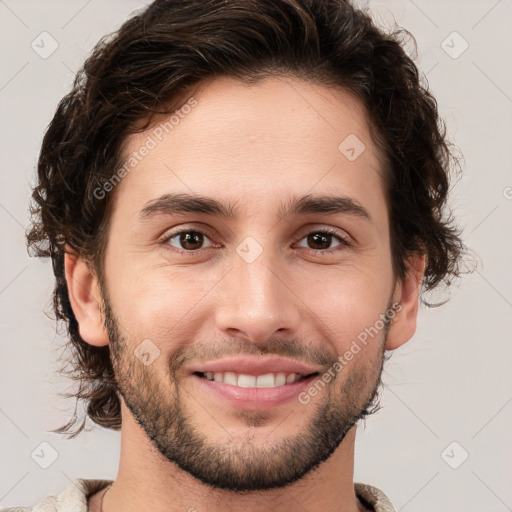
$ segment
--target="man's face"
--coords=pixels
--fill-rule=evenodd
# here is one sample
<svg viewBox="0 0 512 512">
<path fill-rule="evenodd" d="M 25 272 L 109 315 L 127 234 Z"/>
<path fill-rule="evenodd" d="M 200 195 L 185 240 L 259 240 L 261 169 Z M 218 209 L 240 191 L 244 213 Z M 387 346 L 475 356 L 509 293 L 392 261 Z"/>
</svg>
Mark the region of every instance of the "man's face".
<svg viewBox="0 0 512 512">
<path fill-rule="evenodd" d="M 323 386 L 317 384 L 366 329 L 373 328 L 392 303 L 395 284 L 392 269 L 387 208 L 379 154 L 371 141 L 362 105 L 346 93 L 289 79 L 272 78 L 250 86 L 228 79 L 218 79 L 194 94 L 197 103 L 160 142 L 152 129 L 128 139 L 127 157 L 147 143 L 149 134 L 157 142 L 118 186 L 105 260 L 104 300 L 114 369 L 123 401 L 162 455 L 208 485 L 231 490 L 271 489 L 292 483 L 327 459 L 370 405 L 379 385 L 384 351 L 385 328 L 372 335 L 355 356 Z M 158 199 L 170 194 L 190 194 L 232 205 L 231 216 L 181 211 Z M 309 208 L 283 214 L 294 201 L 303 197 L 343 198 L 335 212 Z M 227 382 L 209 381 L 209 364 L 225 361 L 218 376 Z M 270 388 L 247 388 L 259 375 L 273 373 L 255 384 L 277 386 Z M 291 372 L 312 376 L 285 384 L 280 373 L 289 381 Z M 305 403 L 297 398 L 302 391 L 312 399 Z M 316 382 L 317 393 L 308 393 Z"/>
</svg>

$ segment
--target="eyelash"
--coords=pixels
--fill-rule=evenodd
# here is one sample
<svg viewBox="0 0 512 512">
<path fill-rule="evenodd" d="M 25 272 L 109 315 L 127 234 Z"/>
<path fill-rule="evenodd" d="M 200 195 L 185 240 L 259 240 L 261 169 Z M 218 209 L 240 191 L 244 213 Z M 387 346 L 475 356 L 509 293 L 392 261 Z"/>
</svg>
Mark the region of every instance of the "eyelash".
<svg viewBox="0 0 512 512">
<path fill-rule="evenodd" d="M 338 234 L 336 230 L 328 228 L 324 228 L 316 230 L 312 230 L 298 240 L 298 242 L 302 241 L 303 239 L 312 234 L 323 234 L 332 236 L 341 244 L 333 249 L 327 249 L 323 250 L 319 249 L 308 249 L 313 255 L 328 255 L 347 247 L 351 247 L 352 243 L 345 237 Z M 170 240 L 175 238 L 184 233 L 198 233 L 206 237 L 211 240 L 211 238 L 208 233 L 200 229 L 192 229 L 188 228 L 166 235 L 160 242 L 165 245 L 169 243 Z M 192 250 L 184 250 L 173 246 L 169 246 L 172 250 L 185 255 L 195 255 L 202 249 Z M 209 247 L 205 249 L 211 249 L 215 247 Z"/>
</svg>

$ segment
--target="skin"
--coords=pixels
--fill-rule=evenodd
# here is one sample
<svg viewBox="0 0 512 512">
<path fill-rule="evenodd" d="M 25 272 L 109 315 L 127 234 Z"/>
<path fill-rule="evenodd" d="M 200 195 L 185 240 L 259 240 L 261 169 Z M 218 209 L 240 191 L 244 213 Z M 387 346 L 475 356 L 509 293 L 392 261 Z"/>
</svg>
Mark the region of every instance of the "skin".
<svg viewBox="0 0 512 512">
<path fill-rule="evenodd" d="M 384 349 L 395 350 L 413 336 L 416 326 L 419 292 L 425 262 L 421 254 L 410 256 L 407 276 L 401 281 L 393 274 L 382 157 L 369 135 L 367 115 L 361 103 L 347 92 L 288 78 L 268 78 L 252 86 L 224 77 L 204 84 L 193 93 L 198 105 L 118 184 L 105 259 L 105 282 L 102 287 L 90 266 L 79 255 L 66 255 L 65 264 L 70 300 L 84 341 L 96 346 L 110 345 L 122 406 L 121 456 L 118 474 L 103 503 L 103 510 L 197 511 L 287 511 L 296 509 L 352 512 L 365 510 L 353 491 L 355 422 L 370 405 L 380 381 Z M 381 330 L 306 406 L 295 399 L 265 411 L 249 410 L 230 405 L 206 391 L 188 371 L 199 363 L 234 355 L 275 355 L 307 362 L 325 372 L 362 332 L 373 325 L 393 302 L 402 304 L 388 328 Z M 201 213 L 158 214 L 141 221 L 139 213 L 149 201 L 169 193 L 193 193 L 232 203 L 238 210 L 236 217 L 227 219 Z M 283 201 L 308 194 L 349 197 L 368 212 L 369 218 L 348 213 L 277 216 Z M 354 134 L 365 144 L 365 151 L 351 162 L 337 148 L 349 134 Z M 263 249 L 259 257 L 249 264 L 235 249 L 249 236 Z M 143 365 L 133 352 L 147 338 L 160 354 L 150 365 Z M 205 232 L 189 253 L 179 236 L 164 240 L 182 229 Z M 307 236 L 329 227 L 350 242 L 348 246 L 329 236 L 324 246 Z M 127 154 L 139 149 L 152 129 L 127 139 Z M 99 510 L 100 492 L 90 498 L 89 510 Z"/>
</svg>

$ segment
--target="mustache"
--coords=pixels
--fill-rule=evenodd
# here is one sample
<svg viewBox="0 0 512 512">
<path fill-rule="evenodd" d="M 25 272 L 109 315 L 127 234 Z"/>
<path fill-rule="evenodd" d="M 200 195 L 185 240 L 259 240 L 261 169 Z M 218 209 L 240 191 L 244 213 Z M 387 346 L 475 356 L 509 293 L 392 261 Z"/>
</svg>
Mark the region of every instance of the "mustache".
<svg viewBox="0 0 512 512">
<path fill-rule="evenodd" d="M 170 362 L 171 372 L 176 373 L 186 362 L 197 361 L 203 362 L 237 356 L 258 356 L 271 355 L 284 357 L 293 360 L 328 368 L 336 362 L 338 356 L 334 351 L 330 352 L 328 348 L 297 340 L 292 340 L 273 337 L 261 343 L 250 342 L 242 338 L 234 338 L 198 343 L 185 344 L 176 350 Z"/>
</svg>

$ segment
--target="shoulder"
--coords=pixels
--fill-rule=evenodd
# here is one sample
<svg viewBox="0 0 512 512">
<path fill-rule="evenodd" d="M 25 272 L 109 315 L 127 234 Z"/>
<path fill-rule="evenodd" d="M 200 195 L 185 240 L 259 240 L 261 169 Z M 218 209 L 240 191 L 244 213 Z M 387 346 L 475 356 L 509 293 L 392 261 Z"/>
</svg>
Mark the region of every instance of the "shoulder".
<svg viewBox="0 0 512 512">
<path fill-rule="evenodd" d="M 51 495 L 47 497 L 36 505 L 27 507 L 23 506 L 0 509 L 0 512 L 87 512 L 88 508 L 88 497 L 112 483 L 112 480 L 92 480 L 79 478 L 73 481 L 60 492 L 57 496 Z"/>
<path fill-rule="evenodd" d="M 378 488 L 370 485 L 359 483 L 355 483 L 354 485 L 356 496 L 367 506 L 371 506 L 375 512 L 395 512 L 395 509 L 387 496 Z"/>
</svg>

